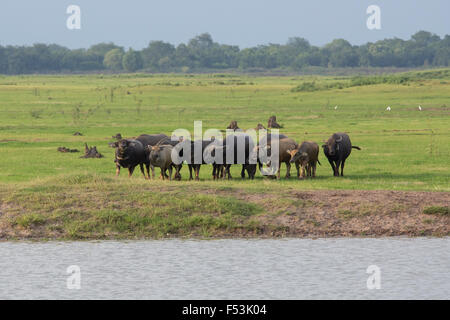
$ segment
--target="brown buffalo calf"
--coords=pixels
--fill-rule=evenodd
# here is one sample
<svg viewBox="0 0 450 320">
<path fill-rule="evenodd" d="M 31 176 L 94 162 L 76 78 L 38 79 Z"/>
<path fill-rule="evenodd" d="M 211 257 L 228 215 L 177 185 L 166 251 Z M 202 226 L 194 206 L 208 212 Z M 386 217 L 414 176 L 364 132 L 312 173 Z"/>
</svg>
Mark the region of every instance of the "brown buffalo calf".
<svg viewBox="0 0 450 320">
<path fill-rule="evenodd" d="M 310 177 L 315 177 L 316 173 L 316 168 L 317 162 L 319 162 L 318 157 L 319 151 L 319 147 L 317 143 L 310 141 L 304 141 L 299 147 L 295 149 L 290 149 L 286 152 L 290 154 L 290 162 L 295 163 L 297 170 L 297 177 L 302 180 L 306 174 Z"/>
</svg>

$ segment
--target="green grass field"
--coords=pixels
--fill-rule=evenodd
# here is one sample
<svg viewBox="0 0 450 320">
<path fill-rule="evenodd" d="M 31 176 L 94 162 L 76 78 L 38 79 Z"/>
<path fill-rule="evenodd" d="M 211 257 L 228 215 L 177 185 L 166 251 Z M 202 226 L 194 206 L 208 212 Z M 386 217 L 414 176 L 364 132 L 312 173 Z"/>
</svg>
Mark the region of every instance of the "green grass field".
<svg viewBox="0 0 450 320">
<path fill-rule="evenodd" d="M 24 228 L 39 224 L 40 215 L 52 216 L 59 212 L 65 218 L 77 207 L 62 194 L 94 203 L 102 190 L 112 192 L 115 206 L 95 205 L 86 210 L 108 216 L 107 212 L 126 213 L 130 210 L 145 220 L 143 211 L 129 204 L 125 209 L 119 199 L 146 199 L 142 206 L 153 208 L 164 198 L 164 214 L 182 210 L 195 216 L 215 202 L 215 213 L 223 209 L 225 214 L 220 221 L 207 222 L 232 225 L 225 217 L 234 218 L 241 210 L 255 214 L 259 209 L 230 197 L 215 195 L 216 190 L 244 190 L 251 193 L 279 193 L 285 190 L 346 189 L 383 190 L 450 191 L 450 68 L 389 76 L 385 79 L 359 80 L 354 78 L 309 76 L 303 77 L 258 77 L 239 75 L 120 75 L 0 76 L 0 199 L 6 213 L 6 208 L 20 204 L 5 223 L 10 223 L 21 214 L 37 215 L 31 224 L 24 223 Z M 128 138 L 144 133 L 170 133 L 179 127 L 193 131 L 194 120 L 203 120 L 203 130 L 211 128 L 225 129 L 231 120 L 237 120 L 241 129 L 254 128 L 259 122 L 266 126 L 268 117 L 274 115 L 284 128 L 280 131 L 298 141 L 311 140 L 320 143 L 336 131 L 348 132 L 353 144 L 361 147 L 362 151 L 354 150 L 346 163 L 345 178 L 334 178 L 327 160 L 321 152 L 317 179 L 300 181 L 296 179 L 267 180 L 258 173 L 254 181 L 241 181 L 239 167 L 232 168 L 233 181 L 211 181 L 211 167 L 202 166 L 199 182 L 188 182 L 187 165 L 182 170 L 183 182 L 145 181 L 138 169 L 130 180 L 124 170 L 119 179 L 115 179 L 114 150 L 106 145 L 117 132 Z M 86 143 L 97 148 L 105 157 L 101 159 L 80 159 Z M 61 146 L 79 149 L 81 153 L 63 154 L 55 150 Z M 211 194 L 200 196 L 194 192 L 199 188 Z M 195 220 L 209 235 L 212 229 Z M 180 206 L 169 204 L 168 199 L 180 202 Z M 124 223 L 123 228 L 131 228 L 132 224 Z M 78 130 L 84 136 L 72 136 Z M 102 203 L 108 200 L 103 193 Z M 391 105 L 391 112 L 384 109 Z"/>
</svg>

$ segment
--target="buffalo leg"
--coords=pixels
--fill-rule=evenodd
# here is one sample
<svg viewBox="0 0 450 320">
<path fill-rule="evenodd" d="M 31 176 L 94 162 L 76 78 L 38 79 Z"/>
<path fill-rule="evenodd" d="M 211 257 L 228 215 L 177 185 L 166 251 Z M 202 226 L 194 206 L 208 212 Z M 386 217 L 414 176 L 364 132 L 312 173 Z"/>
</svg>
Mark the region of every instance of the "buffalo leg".
<svg viewBox="0 0 450 320">
<path fill-rule="evenodd" d="M 150 166 L 152 173 L 152 179 L 156 178 L 155 177 L 155 171 L 154 166 L 150 164 Z"/>
<path fill-rule="evenodd" d="M 198 181 L 199 181 L 199 177 L 200 165 L 196 165 L 195 170 L 195 180 Z"/>
<path fill-rule="evenodd" d="M 276 175 L 277 179 L 280 179 L 281 163 L 281 161 L 278 165 L 277 177 Z"/>
<path fill-rule="evenodd" d="M 304 179 L 305 177 L 306 171 L 305 173 L 306 169 L 305 171 L 305 167 L 302 163 L 301 168 L 300 179 Z"/>
<path fill-rule="evenodd" d="M 217 164 L 216 169 L 216 174 L 215 172 L 216 178 L 217 180 L 223 178 L 223 165 L 221 164 Z"/>
<path fill-rule="evenodd" d="M 256 164 L 246 164 L 245 166 L 246 172 L 247 170 L 248 178 L 251 180 L 253 180 L 255 176 L 256 170 Z"/>
<path fill-rule="evenodd" d="M 241 174 L 241 178 L 244 179 L 245 179 L 245 171 L 246 167 L 244 163 L 242 166 Z"/>
<path fill-rule="evenodd" d="M 173 170 L 172 166 L 169 166 L 168 171 L 169 169 L 169 179 L 171 182 L 172 178 L 172 170 Z"/>
<path fill-rule="evenodd" d="M 192 171 L 192 167 L 194 166 L 190 164 L 188 165 L 189 173 L 190 175 L 189 180 L 193 180 Z M 195 168 L 194 169 L 195 171 Z"/>
<path fill-rule="evenodd" d="M 300 164 L 297 162 L 295 162 L 295 164 L 297 172 L 297 178 L 300 179 Z"/>
<path fill-rule="evenodd" d="M 253 167 L 251 167 L 251 171 L 252 170 L 250 174 L 249 172 L 249 179 L 254 180 L 256 172 L 256 165 Z"/>
<path fill-rule="evenodd" d="M 328 159 L 329 162 L 331 166 L 333 171 L 333 175 L 335 175 L 336 171 L 335 166 L 333 160 Z"/>
<path fill-rule="evenodd" d="M 218 180 L 220 176 L 219 177 L 220 165 L 218 164 L 213 164 L 213 178 L 214 180 Z"/>
<path fill-rule="evenodd" d="M 149 168 L 150 170 L 150 165 L 146 163 L 145 166 L 146 171 L 147 175 L 147 177 L 150 181 L 150 175 Z"/>
<path fill-rule="evenodd" d="M 120 172 L 120 166 L 118 165 L 116 165 L 116 176 L 119 176 Z"/>
<path fill-rule="evenodd" d="M 217 165 L 213 164 L 213 169 L 212 174 L 213 180 L 216 180 L 216 166 Z"/>
<path fill-rule="evenodd" d="M 131 177 L 134 171 L 135 167 L 133 166 L 134 167 L 130 167 L 128 168 L 129 172 L 129 177 Z"/>
<path fill-rule="evenodd" d="M 291 166 L 290 162 L 286 162 L 286 170 L 287 168 L 286 177 L 285 175 L 286 179 L 288 179 L 290 178 L 290 170 Z"/>
<path fill-rule="evenodd" d="M 339 176 L 339 169 L 341 164 L 341 160 L 337 160 L 335 164 L 336 171 L 335 172 L 335 176 Z"/>
<path fill-rule="evenodd" d="M 181 173 L 182 165 L 182 164 L 178 165 L 177 166 L 177 178 L 180 182 L 182 178 L 180 171 Z"/>
<path fill-rule="evenodd" d="M 341 176 L 344 176 L 343 171 L 344 171 L 344 167 L 345 161 L 344 159 L 341 164 Z"/>
<path fill-rule="evenodd" d="M 316 165 L 315 161 L 312 165 L 312 177 L 315 178 L 316 174 Z"/>
<path fill-rule="evenodd" d="M 180 172 L 182 168 L 182 166 L 178 165 L 176 165 L 174 166 L 175 170 L 175 178 L 177 181 L 181 181 L 181 174 Z"/>
<path fill-rule="evenodd" d="M 232 177 L 230 171 L 231 166 L 232 165 L 228 164 L 226 165 L 225 166 L 225 175 L 229 180 L 233 178 Z M 245 177 L 245 172 L 244 175 Z"/>
<path fill-rule="evenodd" d="M 256 170 L 256 166 L 253 166 L 249 164 L 248 164 L 246 165 L 245 166 L 245 170 L 247 171 L 248 177 L 251 180 L 255 179 L 254 178 L 254 174 Z"/>
<path fill-rule="evenodd" d="M 143 164 L 141 162 L 140 167 L 140 169 L 145 179 L 147 179 L 147 177 L 146 177 Z"/>
</svg>

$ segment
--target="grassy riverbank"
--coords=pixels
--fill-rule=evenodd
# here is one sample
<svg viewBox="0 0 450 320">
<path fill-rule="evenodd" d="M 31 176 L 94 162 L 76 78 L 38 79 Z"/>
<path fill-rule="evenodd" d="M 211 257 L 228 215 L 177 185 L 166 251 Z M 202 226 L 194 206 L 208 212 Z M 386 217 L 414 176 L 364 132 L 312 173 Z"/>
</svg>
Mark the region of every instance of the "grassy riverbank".
<svg viewBox="0 0 450 320">
<path fill-rule="evenodd" d="M 1 194 L 0 221 L 1 239 L 130 239 L 180 237 L 213 238 L 228 237 L 284 237 L 385 236 L 407 235 L 412 236 L 441 236 L 450 235 L 448 206 L 450 194 L 445 192 L 362 191 L 322 190 L 309 191 L 272 180 L 258 181 L 257 187 L 243 181 L 223 182 L 168 182 L 95 176 L 83 175 L 48 178 L 30 183 L 22 184 L 20 188 L 11 185 Z"/>
</svg>

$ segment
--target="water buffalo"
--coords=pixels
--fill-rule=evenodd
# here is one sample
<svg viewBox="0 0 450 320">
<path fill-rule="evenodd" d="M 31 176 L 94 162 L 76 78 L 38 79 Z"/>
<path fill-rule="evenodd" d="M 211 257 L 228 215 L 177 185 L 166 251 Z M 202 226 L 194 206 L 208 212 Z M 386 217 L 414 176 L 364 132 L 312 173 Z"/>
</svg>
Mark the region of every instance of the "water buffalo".
<svg viewBox="0 0 450 320">
<path fill-rule="evenodd" d="M 255 127 L 255 131 L 262 130 L 266 130 L 266 129 L 261 123 L 257 123 L 259 124 Z"/>
<path fill-rule="evenodd" d="M 233 120 L 234 121 L 231 121 L 229 125 L 228 124 L 227 129 L 229 129 L 235 131 L 242 131 L 238 126 L 237 121 Z"/>
<path fill-rule="evenodd" d="M 251 154 L 252 161 L 256 161 L 261 172 L 263 165 L 264 160 L 262 162 L 259 156 L 259 151 L 260 147 L 263 148 L 267 149 L 267 156 L 271 157 L 270 156 L 271 154 L 270 147 L 273 139 L 273 141 L 277 141 L 281 139 L 288 138 L 286 135 L 280 134 L 269 133 L 260 137 L 258 145 L 254 147 L 252 155 Z"/>
<path fill-rule="evenodd" d="M 272 143 L 270 147 L 269 145 L 269 149 L 273 149 L 272 148 L 276 143 L 278 144 L 279 152 L 279 158 L 277 175 L 277 179 L 280 179 L 280 174 L 281 164 L 285 162 L 287 170 L 285 178 L 290 178 L 290 173 L 291 163 L 290 165 L 291 156 L 288 150 L 297 149 L 298 145 L 293 139 L 289 138 L 284 138 L 277 141 L 272 141 Z"/>
<path fill-rule="evenodd" d="M 148 146 L 154 146 L 162 140 L 170 139 L 166 134 L 155 134 L 151 135 L 143 134 L 135 139 L 120 139 L 119 141 L 109 144 L 111 147 L 116 148 L 115 156 L 116 170 L 116 175 L 119 175 L 120 171 L 120 167 L 129 168 L 129 176 L 131 176 L 136 166 L 139 165 L 143 174 L 146 179 L 150 178 L 149 168 L 152 168 L 152 177 L 154 177 L 154 168 L 150 165 Z M 144 163 L 146 167 L 147 176 L 145 175 L 143 167 Z"/>
<path fill-rule="evenodd" d="M 142 173 L 146 179 L 149 178 L 149 170 L 147 165 L 147 177 L 145 174 L 143 166 L 145 163 L 146 165 L 150 162 L 146 159 L 146 153 L 142 142 L 134 139 L 122 139 L 110 145 L 116 148 L 115 152 L 116 174 L 117 177 L 120 173 L 120 167 L 128 168 L 129 173 L 129 177 L 131 177 L 136 166 L 139 165 Z"/>
<path fill-rule="evenodd" d="M 259 138 L 259 143 L 253 150 L 251 157 L 252 161 L 257 161 L 260 171 L 263 172 L 263 164 L 270 165 L 270 161 L 267 160 L 272 156 L 272 143 L 278 148 L 280 147 L 280 141 L 284 140 L 281 148 L 285 151 L 289 149 L 293 149 L 297 147 L 297 144 L 293 140 L 282 134 L 270 133 Z M 287 177 L 290 178 L 290 165 L 289 160 L 285 153 L 281 156 L 281 151 L 283 150 L 279 149 L 279 160 L 281 160 L 278 165 L 278 178 L 279 176 L 279 168 L 282 162 L 285 162 L 288 169 Z M 261 153 L 266 154 L 268 158 L 266 159 L 261 158 Z M 289 142 L 287 147 L 285 148 L 287 142 Z M 272 174 L 271 177 L 275 177 Z M 285 141 L 284 139 L 289 139 Z"/>
<path fill-rule="evenodd" d="M 287 150 L 291 157 L 290 163 L 295 163 L 297 171 L 297 177 L 302 180 L 305 176 L 305 172 L 307 172 L 307 176 L 314 177 L 316 173 L 316 169 L 317 161 L 320 165 L 318 158 L 319 152 L 319 147 L 317 143 L 310 141 L 304 141 L 297 149 Z M 298 169 L 301 167 L 301 170 Z"/>
<path fill-rule="evenodd" d="M 215 139 L 214 141 L 206 146 L 203 152 L 203 156 L 202 157 L 204 162 L 208 164 L 212 164 L 213 169 L 212 174 L 213 181 L 222 177 L 223 177 L 225 159 L 224 158 L 224 140 Z M 217 157 L 215 156 L 217 152 Z"/>
<path fill-rule="evenodd" d="M 256 162 L 251 164 L 250 156 L 255 145 L 255 144 L 251 136 L 243 132 L 235 132 L 235 133 L 226 137 L 225 140 L 216 140 L 205 148 L 204 155 L 205 163 L 213 163 L 213 179 L 224 178 L 225 176 L 229 179 L 232 179 L 230 169 L 232 164 L 242 164 L 241 176 L 244 180 L 245 176 L 245 172 L 247 172 L 249 179 L 254 179 L 256 171 Z"/>
<path fill-rule="evenodd" d="M 277 170 L 276 174 L 276 178 L 280 180 L 280 174 L 281 164 L 285 162 L 287 170 L 286 174 L 286 178 L 290 178 L 290 173 L 291 163 L 290 165 L 291 156 L 289 152 L 291 150 L 298 149 L 298 144 L 294 140 L 283 135 L 276 136 L 272 135 L 268 140 L 260 139 L 260 145 L 254 149 L 253 158 L 258 151 L 258 162 L 261 170 L 264 163 L 272 167 L 272 164 L 270 160 L 266 162 L 260 157 L 259 152 L 267 153 L 266 154 L 269 160 L 276 154 L 272 154 L 274 150 L 278 149 L 278 159 L 275 159 L 279 162 L 275 168 Z M 275 177 L 272 174 L 271 177 Z M 266 145 L 266 141 L 268 141 Z"/>
<path fill-rule="evenodd" d="M 153 166 L 161 168 L 161 175 L 160 177 L 164 180 L 168 177 L 170 181 L 172 178 L 172 173 L 174 167 L 176 170 L 175 179 L 181 179 L 181 174 L 180 176 L 179 171 L 182 165 L 175 165 L 172 160 L 172 154 L 173 146 L 169 144 L 156 144 L 158 145 L 148 147 L 149 151 L 149 158 L 150 162 Z M 169 171 L 169 175 L 165 174 L 167 169 Z"/>
<path fill-rule="evenodd" d="M 225 170 L 225 174 L 229 179 L 233 178 L 231 176 L 230 169 L 232 164 L 242 164 L 241 177 L 243 179 L 245 179 L 245 173 L 247 170 L 248 177 L 253 180 L 256 172 L 256 163 L 250 163 L 250 155 L 255 146 L 255 142 L 253 140 L 251 136 L 245 133 L 240 133 L 236 132 L 234 135 L 230 135 L 226 137 L 225 141 L 225 145 L 226 151 L 224 155 L 227 153 L 232 153 L 232 158 L 230 161 L 228 158 L 224 168 Z M 233 145 L 233 151 L 229 150 Z"/>
<path fill-rule="evenodd" d="M 167 135 L 163 134 L 154 134 L 150 135 L 146 134 L 143 134 L 136 138 L 136 140 L 142 141 L 141 142 L 144 146 L 144 148 L 148 149 L 147 146 L 153 146 L 161 142 L 161 141 L 170 140 L 170 139 Z"/>
<path fill-rule="evenodd" d="M 190 145 L 191 143 L 190 150 L 190 156 L 188 160 L 188 165 L 189 173 L 190 175 L 189 180 L 193 180 L 192 170 L 194 170 L 195 176 L 195 180 L 199 180 L 199 173 L 201 165 L 206 163 L 203 158 L 203 154 L 208 145 L 209 145 L 213 142 L 210 140 L 199 140 L 195 141 L 189 141 Z M 202 153 L 199 153 L 199 158 L 201 159 L 196 159 L 195 154 L 196 149 L 197 149 Z"/>
<path fill-rule="evenodd" d="M 156 145 L 169 145 L 173 147 L 177 146 L 179 143 L 183 142 L 183 137 L 179 137 L 173 136 L 170 138 L 166 136 L 166 137 L 160 140 Z M 181 176 L 180 171 L 182 167 L 182 163 L 178 164 L 173 163 L 173 167 L 176 169 L 174 178 L 177 180 L 181 180 Z M 179 157 L 183 158 L 183 150 L 179 150 Z M 165 178 L 169 178 L 168 177 L 164 170 L 164 172 Z M 147 149 L 151 152 L 151 148 Z"/>
<path fill-rule="evenodd" d="M 361 150 L 359 146 L 352 146 L 349 136 L 345 133 L 334 133 L 326 142 L 326 143 L 322 145 L 324 153 L 328 160 L 332 168 L 334 176 L 339 176 L 339 167 L 341 167 L 341 176 L 343 176 L 344 166 L 346 160 L 350 154 L 353 148 Z"/>
<path fill-rule="evenodd" d="M 271 116 L 268 121 L 268 128 L 282 128 L 282 126 L 278 124 L 276 120 L 276 116 Z"/>
</svg>

